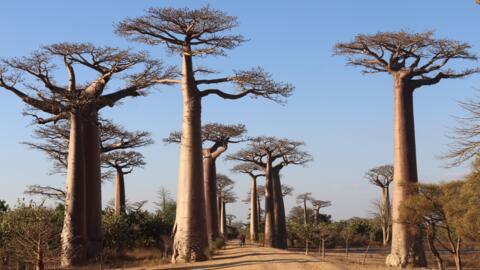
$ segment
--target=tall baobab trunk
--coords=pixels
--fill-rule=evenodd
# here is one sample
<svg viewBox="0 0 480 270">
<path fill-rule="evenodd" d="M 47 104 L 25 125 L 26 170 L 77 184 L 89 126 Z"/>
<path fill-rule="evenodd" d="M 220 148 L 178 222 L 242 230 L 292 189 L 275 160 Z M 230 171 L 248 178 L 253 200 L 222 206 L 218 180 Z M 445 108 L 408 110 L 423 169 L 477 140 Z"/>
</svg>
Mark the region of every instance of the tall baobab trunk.
<svg viewBox="0 0 480 270">
<path fill-rule="evenodd" d="M 256 196 L 257 203 L 256 208 L 257 206 L 257 213 L 258 217 L 257 219 L 259 225 L 262 222 L 261 217 L 261 208 L 260 197 L 258 193 L 258 186 L 257 189 L 257 198 Z"/>
<path fill-rule="evenodd" d="M 318 224 L 319 222 L 319 214 L 320 216 L 319 212 L 319 208 L 315 208 L 313 209 L 314 211 L 314 224 Z"/>
<path fill-rule="evenodd" d="M 219 232 L 219 237 L 222 234 L 221 229 L 221 220 L 220 222 L 221 217 L 222 205 L 222 200 L 221 196 L 216 195 L 217 201 L 217 218 L 218 216 L 217 224 L 217 228 Z"/>
<path fill-rule="evenodd" d="M 221 221 L 221 233 L 222 233 L 224 237 L 226 237 L 227 231 L 227 226 L 226 209 L 226 203 L 224 199 L 222 199 L 222 204 Z"/>
<path fill-rule="evenodd" d="M 84 154 L 82 117 L 79 111 L 70 113 L 70 131 L 68 155 L 67 166 L 67 186 L 65 202 L 65 211 L 64 222 L 61 236 L 62 242 L 61 263 L 62 267 L 68 267 L 80 265 L 84 263 L 85 255 L 86 234 L 85 213 L 85 158 Z"/>
<path fill-rule="evenodd" d="M 258 199 L 257 188 L 256 177 L 252 177 L 251 189 L 250 198 L 250 239 L 255 242 L 259 241 L 258 236 L 258 212 L 257 214 L 258 208 L 257 210 L 258 204 Z"/>
<path fill-rule="evenodd" d="M 269 160 L 265 169 L 266 180 L 265 187 L 265 218 L 264 245 L 267 247 L 274 247 L 276 237 L 275 226 L 275 221 L 273 205 L 274 204 L 273 197 L 273 189 L 272 168 L 271 161 Z"/>
<path fill-rule="evenodd" d="M 205 203 L 207 232 L 210 243 L 214 242 L 219 236 L 218 215 L 217 197 L 216 176 L 216 168 L 215 161 L 211 154 L 211 151 L 207 149 L 204 149 L 203 158 L 204 180 Z"/>
<path fill-rule="evenodd" d="M 413 238 L 410 234 L 406 225 L 399 221 L 401 203 L 411 195 L 412 191 L 410 185 L 418 182 L 416 158 L 413 100 L 413 88 L 408 86 L 406 75 L 402 73 L 394 74 L 394 181 L 394 194 L 392 206 L 392 236 L 391 253 L 387 258 L 387 265 L 392 266 L 404 266 L 408 263 L 408 259 L 410 247 L 413 247 L 413 257 L 414 265 L 419 266 L 426 266 L 425 256 L 421 242 L 421 238 Z"/>
<path fill-rule="evenodd" d="M 274 168 L 272 171 L 272 176 L 274 191 L 274 213 L 276 240 L 275 248 L 286 249 L 287 247 L 286 221 L 285 215 L 285 211 L 282 191 L 280 177 L 280 168 Z"/>
<path fill-rule="evenodd" d="M 98 113 L 96 108 L 91 104 L 85 111 L 85 116 L 83 124 L 84 129 L 85 167 L 85 176 L 86 182 L 85 186 L 86 198 L 86 226 L 87 238 L 86 255 L 88 260 L 98 259 L 102 250 L 102 231 L 101 227 L 102 209 L 101 186 L 101 172 L 100 149 L 100 133 L 98 123 Z"/>
<path fill-rule="evenodd" d="M 202 150 L 201 129 L 201 99 L 196 88 L 193 75 L 192 56 L 187 54 L 191 50 L 187 47 L 182 55 L 182 85 L 183 109 L 182 136 L 180 146 L 179 177 L 178 186 L 176 219 L 174 231 L 174 237 L 172 262 L 195 261 L 207 260 L 204 250 L 208 247 L 208 240 L 206 228 L 205 206 L 204 199 Z"/>
<path fill-rule="evenodd" d="M 383 188 L 382 186 L 382 200 L 381 204 L 382 218 L 382 228 L 383 244 L 385 247 L 388 243 L 390 238 L 390 221 L 389 223 L 391 213 L 390 208 L 389 188 L 388 186 L 384 186 Z"/>
<path fill-rule="evenodd" d="M 119 216 L 123 214 L 125 214 L 126 210 L 125 187 L 124 178 L 124 173 L 122 169 L 123 168 L 117 167 L 116 170 L 115 192 L 115 214 Z"/>
</svg>

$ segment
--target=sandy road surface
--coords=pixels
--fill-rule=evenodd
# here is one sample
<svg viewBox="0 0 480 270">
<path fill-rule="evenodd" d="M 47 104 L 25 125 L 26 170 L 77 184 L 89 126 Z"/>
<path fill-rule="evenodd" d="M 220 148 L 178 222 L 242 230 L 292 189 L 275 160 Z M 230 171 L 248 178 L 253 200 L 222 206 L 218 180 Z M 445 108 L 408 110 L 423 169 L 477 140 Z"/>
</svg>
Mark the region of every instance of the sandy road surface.
<svg viewBox="0 0 480 270">
<path fill-rule="evenodd" d="M 337 266 L 327 262 L 322 262 L 315 258 L 291 252 L 275 249 L 252 246 L 239 248 L 238 242 L 230 242 L 226 248 L 218 251 L 211 261 L 173 265 L 168 265 L 153 267 L 128 268 L 131 270 L 149 269 L 206 269 L 210 270 L 217 269 L 230 269 L 253 270 L 264 270 L 262 269 L 282 270 L 341 270 L 350 268 Z"/>
</svg>

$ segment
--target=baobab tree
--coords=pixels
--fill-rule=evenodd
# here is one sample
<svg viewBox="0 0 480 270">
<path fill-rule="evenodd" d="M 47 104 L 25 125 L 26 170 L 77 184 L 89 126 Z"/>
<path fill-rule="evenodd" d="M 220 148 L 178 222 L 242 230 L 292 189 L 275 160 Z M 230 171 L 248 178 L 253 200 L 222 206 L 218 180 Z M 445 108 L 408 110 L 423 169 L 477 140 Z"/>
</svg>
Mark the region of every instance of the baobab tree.
<svg viewBox="0 0 480 270">
<path fill-rule="evenodd" d="M 115 212 L 119 215 L 125 212 L 125 198 L 124 175 L 129 174 L 134 167 L 140 167 L 144 166 L 143 157 L 140 153 L 132 151 L 122 151 L 125 149 L 130 149 L 142 147 L 149 145 L 153 143 L 149 133 L 144 131 L 127 131 L 122 127 L 115 124 L 111 120 L 99 119 L 100 145 L 102 167 L 107 169 L 102 172 L 102 179 L 109 179 L 111 174 L 110 167 L 116 173 L 115 184 Z M 67 151 L 69 140 L 69 122 L 65 120 L 61 120 L 55 124 L 48 124 L 40 126 L 34 130 L 36 138 L 45 141 L 41 143 L 35 142 L 25 142 L 24 144 L 28 145 L 32 148 L 44 152 L 48 157 L 54 161 L 54 173 L 64 173 L 67 168 Z M 42 195 L 51 197 L 58 193 L 50 187 L 34 185 L 25 193 Z"/>
<path fill-rule="evenodd" d="M 385 165 L 377 167 L 371 169 L 366 173 L 365 178 L 372 184 L 381 188 L 382 194 L 380 205 L 380 211 L 379 216 L 382 229 L 383 243 L 385 247 L 388 243 L 390 238 L 391 216 L 391 211 L 389 189 L 389 185 L 393 180 L 394 170 L 392 165 Z"/>
<path fill-rule="evenodd" d="M 258 197 L 257 204 L 258 221 L 259 227 L 261 223 L 262 225 L 262 213 L 261 202 L 262 198 L 265 198 L 265 186 L 263 185 L 258 185 L 257 188 L 257 199 Z"/>
<path fill-rule="evenodd" d="M 58 120 L 55 124 L 51 123 L 38 126 L 34 131 L 34 138 L 43 142 L 21 142 L 31 148 L 45 153 L 53 162 L 53 166 L 52 173 L 66 174 L 67 168 L 67 164 L 69 137 L 69 122 L 66 120 Z M 147 146 L 154 143 L 149 132 L 143 131 L 128 131 L 119 125 L 115 124 L 110 120 L 103 119 L 99 119 L 100 143 L 100 149 L 101 155 L 114 151 L 137 148 Z M 102 171 L 102 179 L 109 179 L 111 175 L 110 171 Z"/>
<path fill-rule="evenodd" d="M 304 225 L 307 225 L 309 222 L 308 223 L 307 205 L 307 201 L 310 201 L 314 199 L 311 192 L 308 192 L 304 193 L 297 195 L 296 199 L 298 204 L 303 204 L 304 218 Z"/>
<path fill-rule="evenodd" d="M 236 71 L 232 76 L 210 79 L 197 79 L 200 74 L 212 74 L 211 70 L 193 65 L 193 58 L 211 55 L 224 55 L 226 50 L 235 48 L 245 40 L 242 36 L 228 33 L 238 25 L 236 18 L 228 15 L 221 11 L 212 9 L 208 6 L 199 9 L 153 8 L 147 10 L 147 14 L 140 17 L 127 19 L 117 24 L 117 33 L 132 40 L 152 45 L 163 44 L 168 48 L 169 52 L 181 54 L 181 80 L 177 81 L 181 85 L 183 101 L 182 139 L 180 146 L 180 158 L 176 224 L 174 232 L 174 252 L 172 258 L 172 262 L 205 260 L 206 256 L 203 251 L 208 245 L 208 240 L 206 228 L 203 182 L 201 119 L 201 107 L 202 99 L 210 95 L 215 95 L 225 99 L 239 99 L 248 95 L 256 97 L 263 97 L 278 102 L 290 95 L 293 89 L 291 85 L 274 81 L 269 73 L 265 72 L 261 67 L 245 71 Z M 226 92 L 215 86 L 224 83 L 230 83 L 239 91 L 238 93 Z"/>
<path fill-rule="evenodd" d="M 286 224 L 281 181 L 280 180 L 280 170 L 290 164 L 299 165 L 303 165 L 311 160 L 311 156 L 300 149 L 305 143 L 283 139 L 278 139 L 274 137 L 261 137 L 251 138 L 247 147 L 232 155 L 227 155 L 227 160 L 231 160 L 252 163 L 263 168 L 266 177 L 265 192 L 265 245 L 270 247 L 287 248 L 286 233 Z"/>
<path fill-rule="evenodd" d="M 119 100 L 131 96 L 141 96 L 144 90 L 158 83 L 167 82 L 173 75 L 173 69 L 169 68 L 165 69 L 160 62 L 151 60 L 145 53 L 135 53 L 110 47 L 99 47 L 86 43 L 61 43 L 43 47 L 27 57 L 4 60 L 0 67 L 0 87 L 15 94 L 34 111 L 37 123 L 43 124 L 57 121 L 61 119 L 68 119 L 70 124 L 67 179 L 67 195 L 64 228 L 62 235 L 62 266 L 70 266 L 82 264 L 87 259 L 95 259 L 99 254 L 102 246 L 101 229 L 101 194 L 100 151 L 98 125 L 98 112 L 108 106 L 114 106 Z M 65 66 L 68 80 L 59 85 L 52 76 L 58 64 Z M 81 82 L 77 75 L 86 73 L 77 72 L 79 68 L 93 71 L 94 77 L 85 77 Z M 106 93 L 105 89 L 111 81 L 118 82 L 121 88 Z M 127 72 L 135 67 L 138 72 Z M 49 115 L 44 117 L 37 113 Z M 85 200 L 87 192 L 89 199 Z"/>
<path fill-rule="evenodd" d="M 446 66 L 453 60 L 477 60 L 477 56 L 469 51 L 470 47 L 468 43 L 445 39 L 435 39 L 432 32 L 412 33 L 401 31 L 399 32 L 382 32 L 371 35 L 357 35 L 354 40 L 350 42 L 337 44 L 334 49 L 335 54 L 347 56 L 350 65 L 363 67 L 363 73 L 388 73 L 393 77 L 394 85 L 394 187 L 394 195 L 392 205 L 392 244 L 391 253 L 387 258 L 387 265 L 394 266 L 402 266 L 407 265 L 410 247 L 413 246 L 413 264 L 417 266 L 425 266 L 426 262 L 420 238 L 412 236 L 408 231 L 406 226 L 399 221 L 399 205 L 412 194 L 408 184 L 418 183 L 415 143 L 413 103 L 413 94 L 415 90 L 423 86 L 434 85 L 445 79 L 463 78 L 479 71 L 478 69 L 468 69 L 461 71 L 456 71 Z"/>
<path fill-rule="evenodd" d="M 326 201 L 314 199 L 313 199 L 310 201 L 312 205 L 314 224 L 319 224 L 320 222 L 320 209 L 331 206 L 331 201 Z"/>
<path fill-rule="evenodd" d="M 135 167 L 143 167 L 145 164 L 143 156 L 141 153 L 134 151 L 114 151 L 103 155 L 102 158 L 103 163 L 115 170 L 116 174 L 115 183 L 115 196 L 114 198 L 115 214 L 119 216 L 126 213 L 126 207 L 125 184 L 124 179 L 126 175 L 131 173 Z"/>
<path fill-rule="evenodd" d="M 218 205 L 217 205 L 219 220 L 217 225 L 219 228 L 219 233 L 225 237 L 226 229 L 226 211 L 225 207 L 226 203 L 234 202 L 236 200 L 235 196 L 233 192 L 234 181 L 227 176 L 222 174 L 216 174 L 217 196 L 217 201 Z"/>
<path fill-rule="evenodd" d="M 258 216 L 259 218 L 258 208 L 259 200 L 257 192 L 257 178 L 264 176 L 262 167 L 259 166 L 253 163 L 240 163 L 232 168 L 232 172 L 247 174 L 251 179 L 251 186 L 249 194 L 250 200 L 249 198 L 250 206 L 250 239 L 255 242 L 258 242 L 259 238 L 258 237 L 258 227 L 259 223 Z"/>
<path fill-rule="evenodd" d="M 202 144 L 210 143 L 211 145 L 204 147 L 202 152 L 203 160 L 204 185 L 207 231 L 210 243 L 212 243 L 219 237 L 218 224 L 216 177 L 216 161 L 228 148 L 229 144 L 242 142 L 245 138 L 243 137 L 247 130 L 243 124 L 231 125 L 227 125 L 216 123 L 210 123 L 202 126 Z M 181 132 L 176 131 L 171 133 L 164 141 L 168 143 L 181 143 Z"/>
</svg>

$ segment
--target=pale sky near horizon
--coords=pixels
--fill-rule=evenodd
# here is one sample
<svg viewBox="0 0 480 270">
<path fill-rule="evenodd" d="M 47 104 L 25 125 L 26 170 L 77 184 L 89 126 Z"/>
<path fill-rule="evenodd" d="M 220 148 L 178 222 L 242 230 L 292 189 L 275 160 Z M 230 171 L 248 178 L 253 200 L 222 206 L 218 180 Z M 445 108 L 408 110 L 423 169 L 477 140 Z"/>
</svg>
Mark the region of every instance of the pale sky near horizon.
<svg viewBox="0 0 480 270">
<path fill-rule="evenodd" d="M 336 220 L 357 216 L 368 216 L 372 202 L 381 192 L 362 177 L 369 168 L 393 162 L 393 110 L 392 81 L 387 74 L 362 75 L 360 69 L 345 65 L 345 58 L 331 55 L 335 42 L 351 40 L 356 34 L 406 30 L 417 32 L 435 30 L 436 36 L 470 42 L 473 52 L 480 54 L 480 7 L 471 0 L 444 1 L 422 0 L 387 1 L 383 0 L 359 1 L 228 1 L 144 0 L 128 1 L 102 0 L 68 1 L 54 0 L 36 1 L 3 1 L 0 21 L 0 58 L 18 57 L 27 55 L 41 46 L 59 42 L 87 42 L 149 51 L 152 56 L 173 65 L 179 65 L 179 56 L 168 54 L 162 46 L 151 47 L 127 41 L 113 34 L 113 24 L 127 17 L 141 16 L 148 7 L 200 7 L 206 4 L 238 17 L 240 26 L 234 31 L 245 36 L 249 41 L 228 53 L 228 57 L 212 57 L 196 61 L 222 72 L 259 66 L 272 73 L 275 79 L 291 83 L 297 88 L 284 107 L 266 100 L 245 98 L 237 101 L 227 101 L 209 96 L 203 103 L 203 123 L 214 122 L 229 124 L 245 123 L 250 136 L 264 135 L 305 141 L 307 150 L 314 156 L 314 161 L 306 167 L 288 167 L 283 170 L 283 183 L 294 187 L 294 195 L 310 191 L 317 199 L 332 200 L 332 206 L 324 210 Z M 129 129 L 150 131 L 156 143 L 141 150 L 146 158 L 147 166 L 126 176 L 126 190 L 129 201 L 149 200 L 148 207 L 152 210 L 158 188 L 163 185 L 176 195 L 178 159 L 178 145 L 164 145 L 161 139 L 181 126 L 181 95 L 178 89 L 171 87 L 160 87 L 147 97 L 124 100 L 121 106 L 105 109 L 102 114 Z M 448 150 L 448 130 L 457 126 L 453 116 L 463 115 L 457 101 L 475 97 L 475 87 L 480 87 L 480 74 L 466 79 L 443 81 L 437 85 L 419 89 L 415 94 L 415 113 L 419 180 L 427 182 L 444 181 L 460 177 L 467 172 L 468 166 L 445 169 L 446 161 L 437 158 Z M 32 140 L 31 118 L 22 116 L 24 105 L 10 93 L 0 89 L 0 163 L 2 167 L 0 197 L 13 206 L 28 184 L 42 184 L 60 187 L 64 186 L 64 176 L 49 174 L 51 163 L 42 153 L 28 149 L 19 142 Z M 235 190 L 242 201 L 250 185 L 248 177 L 228 172 L 234 164 L 220 159 L 217 172 L 230 175 L 236 182 Z M 245 222 L 248 212 L 248 206 L 239 201 L 226 209 Z M 103 202 L 107 202 L 113 198 L 113 183 L 103 183 Z M 296 202 L 292 195 L 286 199 L 287 212 Z M 453 66 L 462 68 L 480 65 L 472 62 Z M 234 145 L 229 150 L 229 154 L 239 149 L 242 145 Z"/>
</svg>

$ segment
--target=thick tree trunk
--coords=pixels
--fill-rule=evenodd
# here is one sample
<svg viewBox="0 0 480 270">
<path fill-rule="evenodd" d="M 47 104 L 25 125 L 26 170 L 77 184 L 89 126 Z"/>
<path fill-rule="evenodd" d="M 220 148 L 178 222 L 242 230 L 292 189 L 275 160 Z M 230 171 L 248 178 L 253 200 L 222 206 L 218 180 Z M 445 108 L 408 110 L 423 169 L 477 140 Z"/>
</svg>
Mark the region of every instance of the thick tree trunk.
<svg viewBox="0 0 480 270">
<path fill-rule="evenodd" d="M 385 247 L 388 243 L 389 241 L 389 237 L 390 221 L 389 223 L 390 217 L 390 208 L 389 189 L 387 185 L 386 187 L 382 187 L 382 197 L 381 208 L 382 214 L 381 212 L 382 218 L 382 228 L 383 244 Z"/>
<path fill-rule="evenodd" d="M 258 186 L 257 189 L 257 212 L 258 218 L 257 218 L 259 226 L 260 225 L 262 221 L 261 216 L 261 209 L 260 196 L 258 194 Z"/>
<path fill-rule="evenodd" d="M 100 133 L 98 123 L 98 113 L 96 108 L 94 105 L 90 105 L 84 112 L 85 118 L 83 123 L 84 131 L 85 171 L 86 187 L 85 185 L 86 199 L 86 221 L 87 241 L 86 252 L 87 260 L 94 261 L 100 258 L 100 256 L 102 249 L 102 236 L 101 221 L 102 209 L 101 186 L 101 172 L 100 149 Z"/>
<path fill-rule="evenodd" d="M 225 200 L 222 199 L 222 204 L 221 221 L 221 231 L 222 235 L 226 238 L 227 230 L 227 226 L 226 209 L 226 204 Z"/>
<path fill-rule="evenodd" d="M 280 173 L 280 168 L 274 168 L 272 171 L 273 182 L 274 192 L 274 211 L 276 239 L 276 248 L 285 249 L 287 248 L 287 241 L 286 224 L 285 211 L 282 190 L 281 186 Z"/>
<path fill-rule="evenodd" d="M 85 162 L 83 138 L 82 115 L 78 112 L 74 112 L 70 114 L 70 131 L 68 155 L 67 166 L 67 181 L 65 205 L 65 212 L 63 228 L 61 236 L 62 240 L 61 265 L 65 267 L 77 266 L 83 264 L 85 259 L 86 230 L 85 217 Z"/>
<path fill-rule="evenodd" d="M 124 173 L 122 169 L 123 168 L 117 167 L 116 170 L 115 192 L 115 214 L 119 216 L 125 214 L 126 210 L 125 186 L 124 179 Z"/>
<path fill-rule="evenodd" d="M 210 244 L 214 242 L 219 236 L 218 216 L 217 203 L 216 171 L 216 166 L 214 157 L 212 159 L 211 151 L 207 149 L 204 149 L 203 157 L 204 181 L 205 202 L 206 214 L 206 218 L 207 232 Z"/>
<path fill-rule="evenodd" d="M 204 252 L 208 245 L 208 239 L 206 225 L 203 179 L 202 145 L 201 136 L 201 99 L 196 88 L 193 76 L 192 59 L 190 55 L 184 53 L 182 59 L 182 85 L 183 109 L 182 136 L 180 146 L 179 177 L 178 184 L 176 221 L 174 235 L 173 251 L 172 262 L 199 261 L 208 259 Z"/>
<path fill-rule="evenodd" d="M 217 226 L 219 233 L 219 237 L 221 234 L 221 219 L 222 203 L 222 199 L 221 197 L 217 195 L 216 197 L 217 199 L 217 215 L 218 219 L 217 222 Z"/>
<path fill-rule="evenodd" d="M 250 211 L 251 209 L 250 216 L 250 237 L 251 241 L 258 242 L 258 220 L 257 205 L 258 201 L 256 177 L 252 177 L 251 187 L 250 200 Z"/>
<path fill-rule="evenodd" d="M 413 88 L 409 87 L 407 79 L 404 74 L 396 74 L 394 77 L 394 181 L 394 194 L 392 208 L 392 236 L 391 253 L 387 258 L 386 263 L 388 266 L 405 267 L 408 261 L 410 247 L 413 247 L 412 256 L 413 262 L 415 266 L 426 266 L 425 256 L 420 239 L 414 239 L 410 234 L 406 225 L 399 221 L 401 203 L 413 193 L 409 185 L 410 185 L 418 182 L 416 159 L 414 120 L 413 101 Z"/>
<path fill-rule="evenodd" d="M 320 216 L 319 212 L 319 209 L 317 208 L 315 209 L 314 210 L 314 224 L 319 224 L 319 214 Z"/>
<path fill-rule="evenodd" d="M 272 170 L 271 161 L 269 160 L 265 169 L 266 180 L 265 187 L 265 208 L 264 243 L 265 247 L 274 247 L 276 237 L 275 226 L 275 221 L 273 205 L 274 204 L 273 197 L 273 187 Z"/>
</svg>

